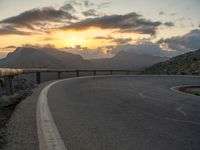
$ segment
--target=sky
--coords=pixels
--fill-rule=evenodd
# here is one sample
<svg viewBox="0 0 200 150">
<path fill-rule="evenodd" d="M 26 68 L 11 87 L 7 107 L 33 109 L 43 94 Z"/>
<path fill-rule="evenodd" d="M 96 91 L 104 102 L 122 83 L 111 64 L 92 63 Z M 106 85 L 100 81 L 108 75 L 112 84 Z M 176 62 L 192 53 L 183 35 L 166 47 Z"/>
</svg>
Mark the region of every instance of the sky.
<svg viewBox="0 0 200 150">
<path fill-rule="evenodd" d="M 0 0 L 0 57 L 4 57 L 8 53 L 13 51 L 17 47 L 22 46 L 51 47 L 70 52 L 79 54 L 87 59 L 94 58 L 111 57 L 121 50 L 128 51 L 135 51 L 141 53 L 147 53 L 152 55 L 167 56 L 175 56 L 190 51 L 195 50 L 200 48 L 200 0 L 136 0 L 89 0 L 70 0 L 66 1 L 60 0 Z"/>
</svg>

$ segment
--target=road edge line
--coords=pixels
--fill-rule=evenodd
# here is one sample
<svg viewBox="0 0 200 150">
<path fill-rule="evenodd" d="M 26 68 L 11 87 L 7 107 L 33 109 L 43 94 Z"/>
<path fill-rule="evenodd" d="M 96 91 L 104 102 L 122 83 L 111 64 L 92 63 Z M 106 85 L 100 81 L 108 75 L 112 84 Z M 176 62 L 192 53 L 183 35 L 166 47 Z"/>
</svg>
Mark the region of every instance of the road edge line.
<svg viewBox="0 0 200 150">
<path fill-rule="evenodd" d="M 37 119 L 36 117 L 37 123 L 37 128 L 39 144 L 39 149 L 42 150 L 67 150 L 63 141 L 56 126 L 53 118 L 48 105 L 47 95 L 50 88 L 54 85 L 60 82 L 65 81 L 63 80 L 59 80 L 49 84 L 42 89 L 38 98 L 37 109 L 37 115 L 36 113 Z"/>
<path fill-rule="evenodd" d="M 183 92 L 179 90 L 178 89 L 182 87 L 194 86 L 196 85 L 177 85 L 179 86 L 174 86 L 170 88 L 171 90 L 175 92 L 180 94 L 189 96 L 193 96 L 197 97 L 197 96 L 192 94 Z"/>
<path fill-rule="evenodd" d="M 37 129 L 39 144 L 39 150 L 67 150 L 67 149 L 60 135 L 55 123 L 52 115 L 49 108 L 47 95 L 50 88 L 56 84 L 64 81 L 77 79 L 90 78 L 95 78 L 92 76 L 86 76 L 82 77 L 76 77 L 59 80 L 50 83 L 43 88 L 39 95 L 37 104 L 36 117 L 37 125 Z M 99 76 L 97 77 L 101 77 L 103 76 Z"/>
</svg>

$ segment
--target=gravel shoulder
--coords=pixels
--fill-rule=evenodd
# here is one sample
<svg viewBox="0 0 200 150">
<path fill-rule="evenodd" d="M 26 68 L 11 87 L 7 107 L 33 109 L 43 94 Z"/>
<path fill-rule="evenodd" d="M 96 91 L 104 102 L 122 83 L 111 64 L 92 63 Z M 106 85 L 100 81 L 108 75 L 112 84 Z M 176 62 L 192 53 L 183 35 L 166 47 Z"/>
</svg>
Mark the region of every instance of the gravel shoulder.
<svg viewBox="0 0 200 150">
<path fill-rule="evenodd" d="M 22 101 L 17 105 L 7 125 L 7 134 L 8 132 L 7 139 L 8 143 L 5 149 L 8 150 L 39 150 L 38 144 L 37 127 L 36 118 L 37 104 L 37 100 L 41 90 L 48 84 L 52 81 L 41 84 L 37 88 L 33 89 L 33 94 Z"/>
</svg>

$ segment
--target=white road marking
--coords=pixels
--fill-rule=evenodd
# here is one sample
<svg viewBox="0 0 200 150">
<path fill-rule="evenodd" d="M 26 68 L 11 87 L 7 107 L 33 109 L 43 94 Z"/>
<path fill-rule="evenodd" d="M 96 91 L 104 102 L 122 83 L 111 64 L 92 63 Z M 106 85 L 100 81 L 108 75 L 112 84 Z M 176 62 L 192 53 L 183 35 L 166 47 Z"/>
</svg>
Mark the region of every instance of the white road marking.
<svg viewBox="0 0 200 150">
<path fill-rule="evenodd" d="M 165 118 L 165 119 L 177 122 L 188 123 L 193 124 L 200 125 L 200 122 L 193 121 L 187 120 L 182 120 L 171 118 Z"/>
<path fill-rule="evenodd" d="M 44 87 L 40 94 L 38 98 L 37 109 L 37 128 L 39 143 L 39 149 L 42 150 L 67 150 L 67 149 L 60 135 L 53 118 L 49 108 L 47 95 L 49 90 L 52 86 L 56 84 L 64 81 L 77 79 L 84 78 L 93 78 L 91 77 L 87 76 L 85 77 L 81 77 L 77 78 L 77 77 L 59 80 L 51 83 Z"/>
<path fill-rule="evenodd" d="M 196 95 L 188 93 L 183 92 L 179 90 L 178 89 L 182 87 L 194 86 L 196 85 L 178 85 L 180 86 L 175 86 L 170 88 L 171 90 L 180 94 L 186 95 L 189 96 L 195 96 L 196 98 Z"/>
<path fill-rule="evenodd" d="M 54 82 L 46 86 L 41 92 L 38 99 L 37 112 L 37 126 L 39 142 L 39 149 L 42 150 L 67 150 L 63 141 L 55 124 L 51 113 L 49 109 L 47 97 L 48 92 L 51 87 L 57 83 L 61 82 L 64 80 L 60 80 L 55 82 Z"/>
<path fill-rule="evenodd" d="M 183 111 L 183 107 L 179 106 L 181 107 L 176 108 L 176 110 L 182 114 L 187 118 L 189 118 L 187 114 L 185 114 L 187 113 Z"/>
</svg>

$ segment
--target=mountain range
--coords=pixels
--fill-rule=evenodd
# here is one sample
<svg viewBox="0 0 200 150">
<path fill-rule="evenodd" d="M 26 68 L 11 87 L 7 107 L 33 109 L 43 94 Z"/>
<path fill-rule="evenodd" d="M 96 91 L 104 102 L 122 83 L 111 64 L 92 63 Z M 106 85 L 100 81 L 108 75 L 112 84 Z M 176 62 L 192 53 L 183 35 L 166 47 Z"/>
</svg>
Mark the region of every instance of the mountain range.
<svg viewBox="0 0 200 150">
<path fill-rule="evenodd" d="M 83 59 L 80 55 L 74 54 L 64 51 L 58 50 L 54 48 L 48 48 L 28 47 L 17 47 L 16 50 L 10 53 L 4 58 L 0 60 L 0 67 L 5 68 L 51 68 L 74 69 L 123 69 L 142 70 L 145 68 L 149 67 L 154 64 L 165 61 L 169 59 L 168 57 L 164 57 L 154 56 L 147 54 L 141 54 L 133 51 L 129 52 L 121 51 L 111 58 L 97 59 L 87 60 Z"/>
</svg>

